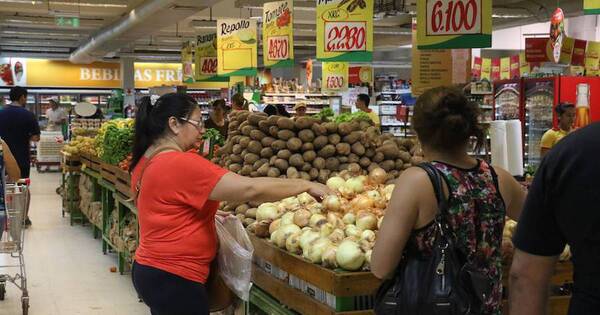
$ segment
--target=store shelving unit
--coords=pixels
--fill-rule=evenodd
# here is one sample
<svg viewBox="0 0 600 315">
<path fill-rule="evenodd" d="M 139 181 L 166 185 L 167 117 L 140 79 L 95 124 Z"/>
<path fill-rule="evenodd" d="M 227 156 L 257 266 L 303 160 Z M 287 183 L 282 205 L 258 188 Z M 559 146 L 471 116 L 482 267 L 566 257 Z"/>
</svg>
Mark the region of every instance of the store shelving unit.
<svg viewBox="0 0 600 315">
<path fill-rule="evenodd" d="M 405 89 L 387 89 L 380 92 L 376 93 L 375 99 L 377 100 L 375 106 L 370 106 L 372 110 L 378 112 L 380 119 L 382 132 L 387 132 L 392 134 L 397 137 L 414 137 L 415 135 L 412 130 L 410 121 L 412 116 L 412 106 L 408 105 L 404 100 L 405 96 L 411 93 L 410 89 L 403 88 Z"/>
<path fill-rule="evenodd" d="M 216 90 L 208 89 L 206 90 L 187 90 L 187 94 L 194 98 L 197 101 L 201 108 L 203 117 L 204 119 L 208 118 L 211 108 L 212 102 L 218 99 L 222 98 L 221 90 Z M 227 101 L 227 99 L 224 100 Z"/>
<path fill-rule="evenodd" d="M 480 123 L 485 124 L 489 127 L 489 123 L 494 120 L 494 109 L 493 105 L 494 99 L 494 94 L 470 94 L 470 92 L 467 96 L 470 101 L 477 103 L 481 111 L 481 114 L 479 118 Z M 476 142 L 474 138 L 469 145 L 469 154 L 475 157 L 483 159 L 491 163 L 491 146 L 490 139 L 489 135 L 486 135 L 486 140 L 482 148 L 478 151 L 476 148 Z"/>
<path fill-rule="evenodd" d="M 262 97 L 262 103 L 265 105 L 278 105 L 280 104 L 285 105 L 287 111 L 292 114 L 296 112 L 292 108 L 300 102 L 304 102 L 307 106 L 307 114 L 315 114 L 324 108 L 335 106 L 336 102 L 341 104 L 341 96 L 316 93 L 264 93 Z"/>
</svg>

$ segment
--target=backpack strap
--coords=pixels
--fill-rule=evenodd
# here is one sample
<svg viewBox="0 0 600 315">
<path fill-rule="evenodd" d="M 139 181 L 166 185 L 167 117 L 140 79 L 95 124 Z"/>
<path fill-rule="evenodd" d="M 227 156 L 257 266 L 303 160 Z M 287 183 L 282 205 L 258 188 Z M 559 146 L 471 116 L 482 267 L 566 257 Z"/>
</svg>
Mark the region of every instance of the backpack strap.
<svg viewBox="0 0 600 315">
<path fill-rule="evenodd" d="M 137 200 L 141 190 L 143 176 L 147 168 L 150 164 L 154 157 L 155 157 L 159 154 L 165 151 L 172 150 L 179 151 L 180 149 L 179 147 L 171 146 L 164 146 L 156 149 L 148 156 L 147 160 L 143 166 L 139 176 L 131 199 L 137 207 Z"/>
</svg>

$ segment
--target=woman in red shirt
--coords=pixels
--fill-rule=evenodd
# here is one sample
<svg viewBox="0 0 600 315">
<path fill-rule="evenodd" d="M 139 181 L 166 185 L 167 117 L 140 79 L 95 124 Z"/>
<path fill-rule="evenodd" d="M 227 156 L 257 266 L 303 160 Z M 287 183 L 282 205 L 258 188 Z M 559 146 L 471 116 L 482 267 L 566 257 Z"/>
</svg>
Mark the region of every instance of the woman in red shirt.
<svg viewBox="0 0 600 315">
<path fill-rule="evenodd" d="M 200 108 L 192 98 L 184 94 L 171 93 L 161 97 L 152 105 L 149 97 L 144 99 L 136 116 L 133 158 L 130 170 L 132 174 L 132 188 L 137 198 L 137 205 L 139 213 L 140 241 L 132 271 L 134 285 L 138 293 L 150 308 L 153 315 L 158 314 L 164 315 L 209 314 L 209 303 L 205 286 L 218 245 L 214 221 L 220 201 L 273 201 L 307 192 L 318 199 L 332 192 L 326 186 L 302 180 L 263 178 L 247 178 L 230 172 L 208 161 L 196 153 L 187 152 L 200 140 L 204 129 Z"/>
</svg>

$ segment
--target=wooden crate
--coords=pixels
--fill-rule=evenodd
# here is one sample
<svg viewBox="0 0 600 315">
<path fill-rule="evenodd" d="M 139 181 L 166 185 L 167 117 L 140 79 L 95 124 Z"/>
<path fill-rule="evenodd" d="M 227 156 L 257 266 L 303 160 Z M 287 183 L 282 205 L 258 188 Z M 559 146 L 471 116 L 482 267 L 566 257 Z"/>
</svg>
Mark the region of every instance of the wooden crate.
<svg viewBox="0 0 600 315">
<path fill-rule="evenodd" d="M 117 180 L 117 174 L 120 170 L 118 167 L 107 163 L 102 162 L 101 167 L 100 173 L 104 180 L 116 186 Z"/>
<path fill-rule="evenodd" d="M 116 182 L 115 186 L 117 190 L 118 191 L 129 199 L 131 196 L 131 177 L 129 173 L 119 168 L 117 168 L 116 175 Z"/>
<path fill-rule="evenodd" d="M 91 169 L 97 172 L 100 172 L 102 168 L 100 159 L 94 156 L 82 153 L 80 156 L 81 162 L 82 163 L 86 165 L 86 167 Z"/>
</svg>

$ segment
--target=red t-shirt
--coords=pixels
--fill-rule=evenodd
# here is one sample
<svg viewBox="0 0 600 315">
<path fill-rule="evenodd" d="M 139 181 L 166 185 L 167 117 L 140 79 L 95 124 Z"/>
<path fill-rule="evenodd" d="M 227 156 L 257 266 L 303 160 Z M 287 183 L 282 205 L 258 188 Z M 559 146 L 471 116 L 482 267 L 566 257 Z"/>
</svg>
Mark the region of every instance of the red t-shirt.
<svg viewBox="0 0 600 315">
<path fill-rule="evenodd" d="M 220 202 L 208 199 L 213 189 L 220 179 L 227 171 L 217 166 L 195 153 L 165 152 L 154 157 L 145 169 L 140 193 L 137 202 L 139 215 L 140 239 L 135 258 L 138 263 L 163 270 L 193 281 L 204 283 L 208 277 L 210 264 L 216 254 L 217 240 L 214 218 Z M 131 183 L 134 189 L 143 168 L 148 160 L 143 157 L 133 172 Z"/>
</svg>

